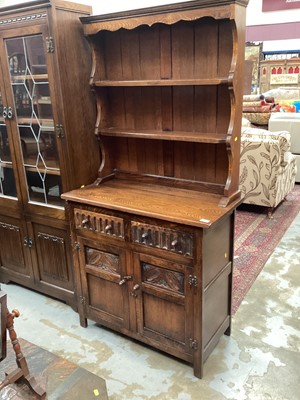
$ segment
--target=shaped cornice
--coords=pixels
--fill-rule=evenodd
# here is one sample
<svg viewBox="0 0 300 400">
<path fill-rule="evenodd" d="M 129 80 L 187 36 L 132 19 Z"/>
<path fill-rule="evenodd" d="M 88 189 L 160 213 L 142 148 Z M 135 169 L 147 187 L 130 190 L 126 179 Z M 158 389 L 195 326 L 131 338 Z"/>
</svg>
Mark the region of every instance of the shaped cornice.
<svg viewBox="0 0 300 400">
<path fill-rule="evenodd" d="M 102 30 L 116 31 L 122 28 L 129 29 L 133 29 L 141 25 L 146 25 L 150 26 L 156 23 L 173 24 L 182 20 L 190 21 L 205 17 L 212 17 L 216 19 L 233 18 L 234 14 L 234 10 L 231 6 L 238 5 L 246 7 L 248 3 L 248 0 L 196 0 L 180 3 L 170 4 L 162 6 L 153 7 L 95 16 L 85 17 L 79 18 L 84 26 L 84 31 L 86 35 L 94 34 Z"/>
</svg>

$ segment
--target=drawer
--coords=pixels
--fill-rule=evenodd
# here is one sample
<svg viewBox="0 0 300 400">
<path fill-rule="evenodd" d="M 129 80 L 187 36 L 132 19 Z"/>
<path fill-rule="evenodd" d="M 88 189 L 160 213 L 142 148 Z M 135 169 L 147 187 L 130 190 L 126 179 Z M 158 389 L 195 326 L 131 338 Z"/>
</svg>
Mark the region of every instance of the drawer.
<svg viewBox="0 0 300 400">
<path fill-rule="evenodd" d="M 76 229 L 85 229 L 97 233 L 119 238 L 124 240 L 124 223 L 123 219 L 113 216 L 92 212 L 85 210 L 75 208 L 74 213 L 75 225 Z"/>
<path fill-rule="evenodd" d="M 170 251 L 187 256 L 193 256 L 193 233 L 183 232 L 178 230 L 174 230 L 158 226 L 132 221 L 131 224 L 131 238 L 133 242 L 141 244 L 148 246 Z"/>
</svg>

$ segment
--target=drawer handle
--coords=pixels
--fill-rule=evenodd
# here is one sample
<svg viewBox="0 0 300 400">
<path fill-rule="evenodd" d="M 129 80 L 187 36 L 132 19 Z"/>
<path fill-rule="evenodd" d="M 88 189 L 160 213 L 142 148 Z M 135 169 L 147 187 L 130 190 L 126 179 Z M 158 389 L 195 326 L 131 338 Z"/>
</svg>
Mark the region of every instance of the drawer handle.
<svg viewBox="0 0 300 400">
<path fill-rule="evenodd" d="M 176 239 L 171 242 L 171 247 L 175 249 L 176 249 L 176 248 L 178 244 L 178 240 Z"/>
<path fill-rule="evenodd" d="M 132 280 L 132 276 L 124 276 L 123 279 L 120 280 L 118 284 L 120 285 L 118 286 L 120 286 L 124 285 L 127 281 Z"/>
<path fill-rule="evenodd" d="M 87 218 L 86 218 L 82 220 L 82 226 L 84 227 L 88 227 L 89 223 L 89 219 Z"/>
<path fill-rule="evenodd" d="M 133 290 L 133 291 L 130 292 L 130 295 L 133 297 L 137 297 L 137 293 L 136 292 L 140 287 L 138 284 L 134 285 Z"/>
<path fill-rule="evenodd" d="M 113 225 L 110 224 L 106 225 L 105 230 L 106 234 L 107 233 L 112 230 L 112 226 Z"/>
<path fill-rule="evenodd" d="M 146 243 L 149 235 L 148 236 L 148 232 L 144 232 L 146 233 L 143 233 L 141 237 L 142 237 L 142 243 Z"/>
</svg>

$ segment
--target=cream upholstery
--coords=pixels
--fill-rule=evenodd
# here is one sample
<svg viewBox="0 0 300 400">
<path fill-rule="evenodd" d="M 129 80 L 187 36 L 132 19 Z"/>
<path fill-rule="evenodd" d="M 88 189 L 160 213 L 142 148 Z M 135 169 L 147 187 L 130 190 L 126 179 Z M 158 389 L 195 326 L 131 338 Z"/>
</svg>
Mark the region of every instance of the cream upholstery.
<svg viewBox="0 0 300 400">
<path fill-rule="evenodd" d="M 297 169 L 296 182 L 300 182 L 300 113 L 275 113 L 271 117 L 269 121 L 269 125 L 268 127 L 270 131 L 278 131 L 283 129 L 288 131 L 291 136 L 291 151 L 296 157 Z"/>
<path fill-rule="evenodd" d="M 290 151 L 290 134 L 286 131 L 272 132 L 262 129 L 247 127 L 242 127 L 241 142 L 240 177 L 240 182 L 239 186 L 244 198 L 243 202 L 249 204 L 254 204 L 267 207 L 273 209 L 281 202 L 294 186 L 296 173 L 297 169 L 296 164 L 296 158 Z"/>
</svg>

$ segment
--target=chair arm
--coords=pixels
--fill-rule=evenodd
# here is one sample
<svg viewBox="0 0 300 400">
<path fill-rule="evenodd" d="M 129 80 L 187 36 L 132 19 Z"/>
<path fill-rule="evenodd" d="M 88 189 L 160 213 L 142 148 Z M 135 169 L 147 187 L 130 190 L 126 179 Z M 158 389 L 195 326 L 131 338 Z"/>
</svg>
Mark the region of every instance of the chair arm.
<svg viewBox="0 0 300 400">
<path fill-rule="evenodd" d="M 280 155 L 281 165 L 284 166 L 286 165 L 285 154 L 286 152 L 290 152 L 291 146 L 291 136 L 289 132 L 285 131 L 271 132 L 263 129 L 243 127 L 242 132 L 241 138 L 248 138 L 251 140 L 258 139 L 265 143 L 265 141 L 269 141 L 274 144 L 274 141 L 277 141 L 280 151 Z"/>
</svg>

